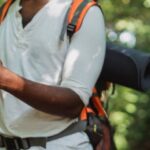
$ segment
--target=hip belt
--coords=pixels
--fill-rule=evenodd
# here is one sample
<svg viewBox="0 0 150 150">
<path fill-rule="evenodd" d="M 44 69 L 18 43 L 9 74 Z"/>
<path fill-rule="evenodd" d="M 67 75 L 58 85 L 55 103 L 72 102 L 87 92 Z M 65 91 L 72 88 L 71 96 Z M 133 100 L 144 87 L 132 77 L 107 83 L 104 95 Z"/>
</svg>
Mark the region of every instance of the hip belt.
<svg viewBox="0 0 150 150">
<path fill-rule="evenodd" d="M 74 133 L 80 132 L 85 130 L 86 126 L 86 121 L 84 122 L 85 121 L 80 121 L 72 124 L 67 128 L 63 131 L 56 135 L 48 137 L 31 137 L 27 138 L 11 137 L 7 137 L 3 135 L 0 135 L 0 147 L 5 147 L 6 149 L 7 150 L 19 150 L 24 149 L 22 150 L 28 149 L 33 146 L 40 146 L 44 148 L 46 148 L 46 143 L 49 141 L 55 140 L 59 138 L 61 138 L 65 136 L 70 135 Z"/>
</svg>

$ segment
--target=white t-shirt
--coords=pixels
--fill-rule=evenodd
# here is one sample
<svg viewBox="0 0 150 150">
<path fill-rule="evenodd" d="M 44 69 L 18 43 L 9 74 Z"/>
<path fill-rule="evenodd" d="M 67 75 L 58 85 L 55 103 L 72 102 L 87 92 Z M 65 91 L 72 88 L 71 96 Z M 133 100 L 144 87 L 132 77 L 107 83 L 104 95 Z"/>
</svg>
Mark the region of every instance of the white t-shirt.
<svg viewBox="0 0 150 150">
<path fill-rule="evenodd" d="M 63 41 L 60 41 L 60 36 L 62 29 L 62 27 L 66 13 L 71 4 L 71 0 L 50 0 L 33 18 L 23 29 L 22 24 L 22 18 L 18 11 L 22 8 L 19 5 L 20 0 L 16 0 L 16 2 L 12 4 L 6 17 L 0 27 L 0 58 L 5 66 L 12 71 L 21 76 L 30 80 L 48 85 L 55 86 L 68 87 L 77 93 L 81 98 L 85 105 L 87 105 L 92 92 L 92 89 L 100 73 L 104 59 L 105 49 L 105 32 L 103 16 L 99 8 L 95 7 L 90 8 L 85 18 L 81 28 L 78 32 L 74 34 L 70 44 L 66 33 Z M 27 137 L 48 136 L 56 134 L 64 129 L 76 120 L 48 114 L 46 114 L 31 107 L 7 92 L 0 90 L 0 133 L 3 134 L 12 136 Z"/>
</svg>

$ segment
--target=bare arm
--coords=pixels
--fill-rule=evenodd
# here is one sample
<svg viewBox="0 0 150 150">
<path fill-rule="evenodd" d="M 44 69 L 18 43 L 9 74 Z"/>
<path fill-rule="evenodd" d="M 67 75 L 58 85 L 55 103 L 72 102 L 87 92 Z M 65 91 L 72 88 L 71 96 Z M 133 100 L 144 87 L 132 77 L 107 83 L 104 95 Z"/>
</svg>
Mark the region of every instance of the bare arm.
<svg viewBox="0 0 150 150">
<path fill-rule="evenodd" d="M 83 107 L 83 104 L 78 95 L 74 92 L 68 88 L 56 87 L 49 86 L 30 81 L 19 76 L 10 71 L 4 67 L 0 65 L 0 88 L 10 93 L 26 103 L 35 108 L 44 112 L 56 115 L 58 115 L 73 118 L 79 116 L 80 113 Z"/>
</svg>

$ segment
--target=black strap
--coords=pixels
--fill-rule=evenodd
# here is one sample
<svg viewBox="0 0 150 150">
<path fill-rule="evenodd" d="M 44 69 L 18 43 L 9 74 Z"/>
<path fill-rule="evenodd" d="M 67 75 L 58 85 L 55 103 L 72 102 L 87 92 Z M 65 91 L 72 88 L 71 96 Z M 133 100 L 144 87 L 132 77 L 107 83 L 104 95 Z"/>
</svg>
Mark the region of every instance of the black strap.
<svg viewBox="0 0 150 150">
<path fill-rule="evenodd" d="M 12 138 L 10 137 L 0 136 L 0 147 L 5 147 L 6 149 L 7 150 L 15 150 L 28 149 L 33 146 L 40 146 L 44 148 L 46 148 L 46 146 L 47 138 L 40 137 L 34 138 L 24 138 L 12 137 Z"/>
<path fill-rule="evenodd" d="M 63 25 L 60 36 L 60 41 L 63 41 L 64 39 L 64 38 L 67 28 L 68 16 L 70 8 L 69 8 L 66 13 L 65 16 L 63 23 Z"/>
<path fill-rule="evenodd" d="M 86 128 L 87 122 L 85 121 L 79 121 L 77 122 L 76 122 L 72 124 L 67 128 L 63 131 L 58 134 L 54 135 L 55 136 L 45 137 L 39 137 L 23 138 L 14 137 L 10 138 L 12 137 L 8 137 L 1 135 L 0 136 L 0 147 L 5 147 L 6 149 L 7 150 L 13 150 L 28 149 L 33 146 L 40 146 L 44 148 L 46 148 L 46 144 L 48 140 L 49 141 L 55 140 L 59 138 L 79 132 L 84 131 Z"/>
<path fill-rule="evenodd" d="M 48 137 L 48 139 L 46 140 L 51 141 L 62 137 L 73 134 L 78 132 L 85 131 L 87 125 L 87 121 L 79 121 L 77 122 L 76 122 L 70 125 L 70 126 L 60 133 L 56 135 Z"/>
</svg>

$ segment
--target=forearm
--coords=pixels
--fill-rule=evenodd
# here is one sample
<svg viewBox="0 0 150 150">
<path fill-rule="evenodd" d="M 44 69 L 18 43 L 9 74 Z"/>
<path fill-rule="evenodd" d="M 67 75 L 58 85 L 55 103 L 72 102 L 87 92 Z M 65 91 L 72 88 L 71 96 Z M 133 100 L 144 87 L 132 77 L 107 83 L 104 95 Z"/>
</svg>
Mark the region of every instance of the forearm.
<svg viewBox="0 0 150 150">
<path fill-rule="evenodd" d="M 78 95 L 70 89 L 66 88 L 59 87 L 49 86 L 31 81 L 28 80 L 21 77 L 6 69 L 5 69 L 4 73 L 8 75 L 5 78 L 5 80 L 1 81 L 1 89 L 5 90 L 31 106 L 41 111 L 52 114 L 57 115 L 73 118 L 79 116 L 80 113 L 83 107 L 83 104 Z"/>
</svg>

